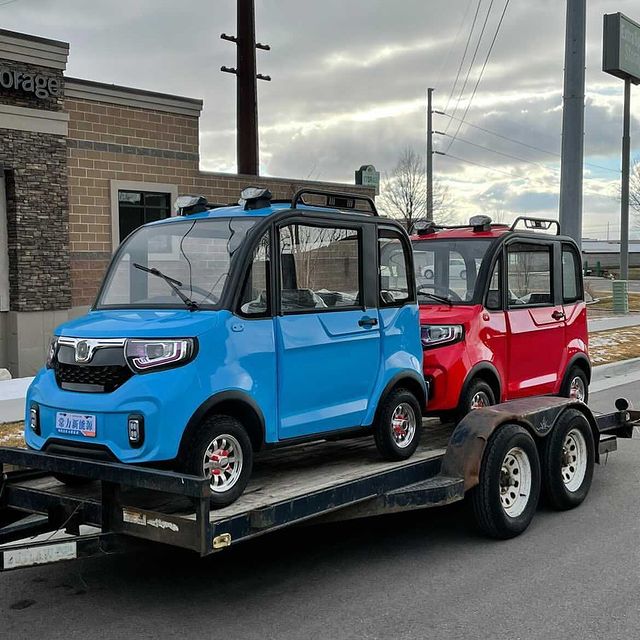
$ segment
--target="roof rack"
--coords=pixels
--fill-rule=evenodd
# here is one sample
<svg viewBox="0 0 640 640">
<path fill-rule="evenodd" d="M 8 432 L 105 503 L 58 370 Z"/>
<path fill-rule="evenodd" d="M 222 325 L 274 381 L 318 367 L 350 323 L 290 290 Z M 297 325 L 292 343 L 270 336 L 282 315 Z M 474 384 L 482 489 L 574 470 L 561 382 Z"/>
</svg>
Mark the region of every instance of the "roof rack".
<svg viewBox="0 0 640 640">
<path fill-rule="evenodd" d="M 551 219 L 535 218 L 524 216 L 519 216 L 514 221 L 510 228 L 511 231 L 515 231 L 519 222 L 524 222 L 524 227 L 529 230 L 540 230 L 547 231 L 555 224 L 557 231 L 556 235 L 560 235 L 561 233 L 560 223 L 556 220 Z"/>
<path fill-rule="evenodd" d="M 324 208 L 354 210 L 360 213 L 370 214 L 374 216 L 379 216 L 374 200 L 371 197 L 357 194 L 308 189 L 300 189 L 294 194 L 291 204 L 291 209 L 297 209 L 299 204 Z M 324 196 L 326 199 L 325 204 L 313 204 L 305 202 L 303 195 Z M 370 207 L 369 211 L 356 209 L 356 205 L 357 201 L 366 202 Z"/>
</svg>

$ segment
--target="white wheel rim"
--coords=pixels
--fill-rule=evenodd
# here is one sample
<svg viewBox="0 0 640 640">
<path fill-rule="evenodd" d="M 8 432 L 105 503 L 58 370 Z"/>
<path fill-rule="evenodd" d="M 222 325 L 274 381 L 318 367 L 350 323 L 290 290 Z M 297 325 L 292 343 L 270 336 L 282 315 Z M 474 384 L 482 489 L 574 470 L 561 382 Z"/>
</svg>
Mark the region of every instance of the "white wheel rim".
<svg viewBox="0 0 640 640">
<path fill-rule="evenodd" d="M 569 389 L 569 398 L 583 402 L 585 401 L 586 392 L 584 382 L 581 377 L 575 376 L 571 381 Z"/>
<path fill-rule="evenodd" d="M 400 448 L 405 448 L 409 446 L 413 440 L 416 432 L 416 417 L 413 408 L 407 403 L 400 403 L 393 412 L 391 422 L 392 434 L 396 445 Z"/>
<path fill-rule="evenodd" d="M 212 492 L 221 493 L 228 491 L 236 484 L 241 473 L 243 464 L 243 456 L 240 444 L 236 438 L 228 434 L 221 434 L 210 443 L 205 452 L 203 459 L 203 476 L 210 478 L 210 487 Z"/>
<path fill-rule="evenodd" d="M 508 517 L 515 518 L 521 515 L 526 508 L 530 498 L 532 481 L 532 470 L 529 457 L 521 447 L 514 447 L 508 451 L 503 460 L 500 479 L 500 499 L 502 507 Z"/>
<path fill-rule="evenodd" d="M 470 407 L 471 410 L 487 407 L 491 405 L 488 395 L 484 391 L 480 391 L 475 394 L 471 400 Z"/>
<path fill-rule="evenodd" d="M 565 437 L 562 449 L 562 462 L 561 471 L 563 483 L 568 491 L 575 492 L 580 489 L 586 475 L 588 454 L 586 441 L 583 435 L 579 430 L 574 428 L 569 431 Z"/>
</svg>

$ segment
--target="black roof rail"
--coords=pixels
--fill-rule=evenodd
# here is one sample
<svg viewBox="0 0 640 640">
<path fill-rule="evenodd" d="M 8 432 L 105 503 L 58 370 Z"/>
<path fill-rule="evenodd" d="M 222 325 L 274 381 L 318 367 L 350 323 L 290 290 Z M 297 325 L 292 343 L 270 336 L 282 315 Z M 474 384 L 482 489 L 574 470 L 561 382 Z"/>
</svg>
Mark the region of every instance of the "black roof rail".
<svg viewBox="0 0 640 640">
<path fill-rule="evenodd" d="M 368 196 L 349 193 L 337 192 L 309 189 L 300 189 L 295 194 L 291 202 L 291 208 L 296 210 L 298 204 L 321 207 L 321 208 L 342 209 L 354 210 L 360 213 L 367 213 L 375 216 L 379 216 L 374 200 Z M 305 202 L 303 195 L 325 196 L 326 200 L 325 204 L 316 205 Z M 356 209 L 356 204 L 358 201 L 365 202 L 369 205 L 370 211 Z"/>
<path fill-rule="evenodd" d="M 547 231 L 555 224 L 557 231 L 556 235 L 561 235 L 561 230 L 559 221 L 551 219 L 537 218 L 524 216 L 520 216 L 515 219 L 510 228 L 511 231 L 515 231 L 519 222 L 524 222 L 525 229 L 532 230 L 540 230 Z"/>
</svg>

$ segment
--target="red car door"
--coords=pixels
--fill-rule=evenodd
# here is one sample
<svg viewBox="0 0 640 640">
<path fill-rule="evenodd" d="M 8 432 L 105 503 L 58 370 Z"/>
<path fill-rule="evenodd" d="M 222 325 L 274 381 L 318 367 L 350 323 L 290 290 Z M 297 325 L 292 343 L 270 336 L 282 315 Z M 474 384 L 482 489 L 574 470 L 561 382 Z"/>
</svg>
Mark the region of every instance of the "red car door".
<svg viewBox="0 0 640 640">
<path fill-rule="evenodd" d="M 507 394 L 509 398 L 555 393 L 561 380 L 565 355 L 565 316 L 562 304 L 561 292 L 554 291 L 553 265 L 554 259 L 554 243 L 549 240 L 515 240 L 507 246 L 507 300 L 508 361 Z"/>
<path fill-rule="evenodd" d="M 576 247 L 568 243 L 563 243 L 561 248 L 562 254 L 562 292 L 563 308 L 565 316 L 565 357 L 562 370 L 566 370 L 569 363 L 576 355 L 582 353 L 588 356 L 588 336 L 587 315 L 582 282 L 580 255 Z M 557 391 L 561 392 L 559 386 Z"/>
</svg>

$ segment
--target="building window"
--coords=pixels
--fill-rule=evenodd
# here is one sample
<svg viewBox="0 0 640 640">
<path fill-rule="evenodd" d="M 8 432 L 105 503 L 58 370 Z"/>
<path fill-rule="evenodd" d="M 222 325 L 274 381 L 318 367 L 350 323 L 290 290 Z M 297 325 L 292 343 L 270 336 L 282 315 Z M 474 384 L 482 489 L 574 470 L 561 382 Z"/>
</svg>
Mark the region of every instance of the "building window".
<svg viewBox="0 0 640 640">
<path fill-rule="evenodd" d="M 119 243 L 123 240 L 133 231 L 144 224 L 169 217 L 171 213 L 171 195 L 166 193 L 126 190 L 118 190 Z"/>
</svg>

